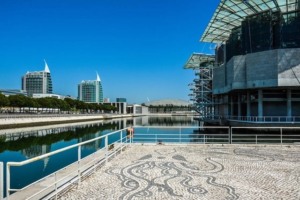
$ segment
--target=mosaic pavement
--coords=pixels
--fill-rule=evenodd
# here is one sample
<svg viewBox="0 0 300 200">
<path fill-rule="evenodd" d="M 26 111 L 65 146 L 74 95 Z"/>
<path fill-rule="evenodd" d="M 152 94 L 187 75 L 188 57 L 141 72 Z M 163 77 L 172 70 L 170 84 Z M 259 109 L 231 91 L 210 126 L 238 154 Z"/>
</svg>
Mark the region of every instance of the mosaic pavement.
<svg viewBox="0 0 300 200">
<path fill-rule="evenodd" d="M 60 199 L 127 199 L 131 200 L 142 199 L 188 199 L 232 200 L 239 199 L 276 199 L 300 199 L 300 146 L 289 146 L 285 147 L 277 146 L 208 145 L 136 145 L 129 148 L 80 184 L 79 188 L 75 187 L 65 194 Z"/>
</svg>

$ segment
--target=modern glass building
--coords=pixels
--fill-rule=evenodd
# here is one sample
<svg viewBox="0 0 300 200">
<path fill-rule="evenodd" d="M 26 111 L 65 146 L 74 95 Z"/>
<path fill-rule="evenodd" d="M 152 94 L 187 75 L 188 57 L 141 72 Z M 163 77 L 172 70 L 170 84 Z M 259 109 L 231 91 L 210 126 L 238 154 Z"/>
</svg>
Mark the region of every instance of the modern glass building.
<svg viewBox="0 0 300 200">
<path fill-rule="evenodd" d="M 22 90 L 24 90 L 26 91 L 28 96 L 31 97 L 36 93 L 43 94 L 52 94 L 53 89 L 52 88 L 52 81 L 50 71 L 46 61 L 45 62 L 45 67 L 44 71 L 28 72 L 22 77 Z"/>
<path fill-rule="evenodd" d="M 99 76 L 97 73 L 97 79 L 95 80 L 91 80 L 83 81 L 79 84 L 78 85 L 78 99 L 87 103 L 102 103 L 103 101 L 103 91 L 101 81 Z"/>
<path fill-rule="evenodd" d="M 116 102 L 118 103 L 123 102 L 121 103 L 126 103 L 127 101 L 127 99 L 125 98 L 116 98 Z"/>
<path fill-rule="evenodd" d="M 231 122 L 237 122 L 241 121 L 262 123 L 263 122 L 293 122 L 300 121 L 300 77 L 300 0 L 221 0 L 219 5 L 216 10 L 201 38 L 202 42 L 216 43 L 214 64 L 210 65 L 212 90 L 212 110 L 213 112 L 211 116 L 224 118 Z M 189 60 L 187 65 L 191 64 L 193 60 Z M 205 90 L 199 90 L 199 92 L 205 92 Z M 199 61 L 199 68 L 202 61 Z M 203 75 L 201 69 L 199 73 Z"/>
</svg>

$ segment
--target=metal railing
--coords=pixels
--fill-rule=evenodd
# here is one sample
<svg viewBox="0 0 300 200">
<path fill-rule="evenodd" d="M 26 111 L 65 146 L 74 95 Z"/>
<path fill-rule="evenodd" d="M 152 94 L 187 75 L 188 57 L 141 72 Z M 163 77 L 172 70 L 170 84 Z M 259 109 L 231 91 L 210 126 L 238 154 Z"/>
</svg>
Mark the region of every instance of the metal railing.
<svg viewBox="0 0 300 200">
<path fill-rule="evenodd" d="M 10 198 L 11 192 L 16 192 L 26 190 L 36 184 L 48 180 L 48 184 L 37 192 L 31 194 L 25 199 L 38 198 L 57 198 L 58 193 L 62 191 L 68 186 L 72 184 L 80 184 L 82 178 L 94 172 L 99 165 L 107 163 L 114 156 L 119 152 L 121 153 L 123 148 L 132 143 L 149 143 L 162 144 L 166 143 L 185 144 L 272 144 L 300 144 L 300 135 L 299 133 L 300 127 L 240 127 L 218 126 L 199 127 L 197 126 L 186 127 L 174 126 L 134 126 L 134 137 L 129 137 L 125 132 L 125 128 L 90 140 L 66 147 L 31 159 L 20 162 L 8 162 L 6 169 L 6 190 L 7 200 Z M 11 171 L 11 167 L 16 167 L 23 166 L 66 151 L 73 148 L 78 148 L 76 162 L 57 171 L 21 189 L 15 189 L 10 187 Z M 104 147 L 89 156 L 82 158 L 81 151 L 82 146 L 104 138 Z M 113 135 L 119 135 L 116 141 L 109 143 L 109 137 Z M 1 174 L 1 162 L 0 165 L 0 177 L 4 177 Z M 0 181 L 0 192 L 2 187 Z M 112 146 L 113 151 L 110 150 Z"/>
<path fill-rule="evenodd" d="M 4 173 L 3 162 L 0 162 L 0 200 L 4 199 L 3 198 L 4 192 Z"/>
<path fill-rule="evenodd" d="M 300 137 L 299 130 L 300 132 L 300 127 L 230 127 L 230 137 L 231 144 L 282 144 L 280 145 L 287 144 L 300 144 Z M 241 132 L 242 130 L 246 132 Z"/>
<path fill-rule="evenodd" d="M 300 116 L 260 116 L 220 116 L 214 115 L 216 116 L 205 117 L 208 119 L 217 120 L 224 119 L 234 121 L 252 122 L 261 123 L 300 123 Z"/>
<path fill-rule="evenodd" d="M 6 167 L 6 199 L 9 200 L 11 192 L 15 192 L 27 190 L 28 191 L 30 187 L 38 183 L 47 183 L 49 184 L 37 192 L 33 193 L 26 197 L 26 199 L 39 198 L 48 198 L 53 197 L 57 198 L 57 194 L 71 184 L 80 184 L 82 177 L 94 172 L 99 165 L 107 163 L 111 157 L 115 155 L 120 152 L 121 153 L 124 148 L 132 142 L 131 137 L 126 136 L 124 129 L 121 129 L 93 139 L 69 146 L 31 159 L 20 162 L 7 162 Z M 77 158 L 76 162 L 57 171 L 21 189 L 17 189 L 11 188 L 10 184 L 11 178 L 11 167 L 18 167 L 26 165 L 49 157 L 66 151 L 74 148 L 78 148 Z M 84 158 L 82 158 L 81 153 L 82 146 L 96 141 L 103 139 L 105 140 L 104 147 Z M 109 144 L 108 138 L 113 135 L 119 135 L 119 139 Z M 48 182 L 45 181 L 48 179 Z"/>
<path fill-rule="evenodd" d="M 300 122 L 300 116 L 294 116 L 290 117 L 286 116 L 260 116 L 262 117 L 256 116 L 229 116 L 228 119 L 229 120 L 243 121 L 250 122 L 255 122 L 272 123 L 287 123 Z"/>
<path fill-rule="evenodd" d="M 133 143 L 154 143 L 158 144 L 167 143 L 179 143 L 212 144 L 216 143 L 219 144 L 287 144 L 291 144 L 300 143 L 300 127 L 240 127 L 218 126 L 207 126 L 203 127 L 135 127 L 135 131 L 133 139 Z"/>
<path fill-rule="evenodd" d="M 135 131 L 133 139 L 133 143 L 155 143 L 159 144 L 166 143 L 198 143 L 202 144 L 213 143 L 230 143 L 230 139 L 229 135 L 230 127 L 226 126 L 220 126 L 198 127 L 193 126 L 189 127 L 172 127 L 168 126 L 164 127 L 160 126 L 154 127 L 156 126 L 151 126 L 147 127 L 135 127 Z M 210 131 L 215 131 L 219 132 L 217 134 Z"/>
</svg>

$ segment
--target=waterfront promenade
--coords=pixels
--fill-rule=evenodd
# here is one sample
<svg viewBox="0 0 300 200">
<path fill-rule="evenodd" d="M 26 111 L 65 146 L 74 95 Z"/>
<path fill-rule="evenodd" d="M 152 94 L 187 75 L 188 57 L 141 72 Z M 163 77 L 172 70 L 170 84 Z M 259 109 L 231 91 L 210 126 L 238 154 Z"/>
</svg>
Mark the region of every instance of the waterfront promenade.
<svg viewBox="0 0 300 200">
<path fill-rule="evenodd" d="M 101 168 L 82 182 L 79 186 L 75 185 L 65 193 L 60 195 L 60 199 L 109 199 L 113 200 L 118 199 L 216 199 L 269 199 L 300 199 L 300 145 L 285 146 L 275 145 L 145 145 L 137 144 L 131 146 L 106 165 Z"/>
<path fill-rule="evenodd" d="M 56 124 L 68 123 L 79 122 L 90 121 L 101 120 L 105 120 L 117 118 L 132 117 L 137 116 L 139 115 L 127 114 L 54 114 L 32 115 L 15 115 L 11 114 L 13 115 L 0 115 L 0 129 L 9 128 L 28 127 L 45 125 Z"/>
</svg>

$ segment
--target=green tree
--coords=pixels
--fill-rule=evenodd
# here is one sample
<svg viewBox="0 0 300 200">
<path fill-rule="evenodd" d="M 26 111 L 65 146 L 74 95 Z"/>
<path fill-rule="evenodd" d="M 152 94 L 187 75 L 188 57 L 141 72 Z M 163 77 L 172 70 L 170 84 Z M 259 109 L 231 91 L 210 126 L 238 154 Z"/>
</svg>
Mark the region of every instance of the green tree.
<svg viewBox="0 0 300 200">
<path fill-rule="evenodd" d="M 10 102 L 9 101 L 9 100 L 6 96 L 1 93 L 0 94 L 0 108 L 8 106 Z"/>
<path fill-rule="evenodd" d="M 20 113 L 22 110 L 22 108 L 26 107 L 28 100 L 26 96 L 22 95 L 12 95 L 7 98 L 9 98 L 10 106 L 14 108 L 17 107 L 20 109 Z"/>
</svg>

